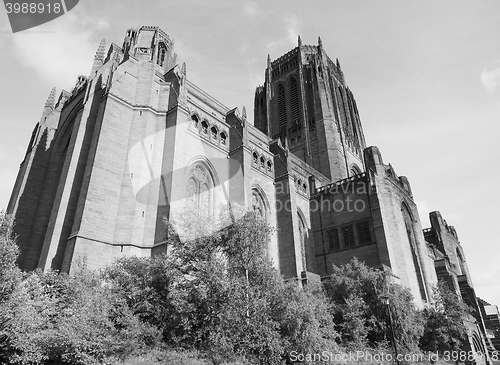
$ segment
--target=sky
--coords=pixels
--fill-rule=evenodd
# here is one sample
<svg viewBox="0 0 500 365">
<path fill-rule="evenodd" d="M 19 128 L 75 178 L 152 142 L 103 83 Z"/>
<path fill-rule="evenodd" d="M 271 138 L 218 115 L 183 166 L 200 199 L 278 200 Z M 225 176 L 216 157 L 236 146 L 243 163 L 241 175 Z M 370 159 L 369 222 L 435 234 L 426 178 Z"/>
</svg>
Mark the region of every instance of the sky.
<svg viewBox="0 0 500 365">
<path fill-rule="evenodd" d="M 43 106 L 52 88 L 69 90 L 75 85 L 77 75 L 89 75 L 94 55 L 101 39 L 121 45 L 126 29 L 145 25 L 157 25 L 173 38 L 179 62 L 187 62 L 187 78 L 230 108 L 245 106 L 251 121 L 255 87 L 262 84 L 268 53 L 273 60 L 295 47 L 299 33 L 304 44 L 316 45 L 320 35 L 325 50 L 332 59 L 339 58 L 348 85 L 355 95 L 367 143 L 379 147 L 385 163 L 391 163 L 397 174 L 409 177 L 424 228 L 429 227 L 428 212 L 439 210 L 448 223 L 456 228 L 465 253 L 477 295 L 490 303 L 500 305 L 500 245 L 497 227 L 500 223 L 499 154 L 497 145 L 500 134 L 500 2 L 496 0 L 418 0 L 316 0 L 312 1 L 280 0 L 255 1 L 216 0 L 112 1 L 82 0 L 73 10 L 51 22 L 23 32 L 12 34 L 4 8 L 0 9 L 0 209 L 6 208 L 19 166 L 22 160 L 33 129 L 40 117 Z"/>
</svg>

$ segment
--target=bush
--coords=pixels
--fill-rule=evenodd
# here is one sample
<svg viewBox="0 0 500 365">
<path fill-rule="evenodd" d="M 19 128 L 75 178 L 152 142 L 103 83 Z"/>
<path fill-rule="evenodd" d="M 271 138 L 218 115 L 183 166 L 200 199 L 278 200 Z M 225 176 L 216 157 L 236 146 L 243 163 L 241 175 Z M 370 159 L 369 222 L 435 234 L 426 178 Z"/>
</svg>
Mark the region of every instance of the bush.
<svg viewBox="0 0 500 365">
<path fill-rule="evenodd" d="M 29 274 L 20 284 L 4 307 L 4 312 L 9 321 L 4 331 L 9 340 L 9 363 L 73 364 L 78 365 L 103 363 L 126 356 L 133 351 L 156 345 L 158 335 L 157 330 L 153 327 L 143 323 L 132 313 L 125 302 L 101 286 L 101 281 L 97 275 L 82 268 L 73 275 L 69 276 L 50 271 L 46 273 L 37 271 Z"/>
</svg>

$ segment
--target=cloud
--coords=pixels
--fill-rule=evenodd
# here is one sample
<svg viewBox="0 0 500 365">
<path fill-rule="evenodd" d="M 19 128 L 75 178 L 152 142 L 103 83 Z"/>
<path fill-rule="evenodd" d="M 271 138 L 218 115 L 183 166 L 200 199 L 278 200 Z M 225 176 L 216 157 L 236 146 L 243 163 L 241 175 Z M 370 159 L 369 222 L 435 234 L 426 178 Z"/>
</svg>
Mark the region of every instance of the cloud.
<svg viewBox="0 0 500 365">
<path fill-rule="evenodd" d="M 283 37 L 273 40 L 275 41 L 268 42 L 265 46 L 269 54 L 278 53 L 289 50 L 290 44 L 293 48 L 297 46 L 298 38 L 299 33 L 300 35 L 301 23 L 298 18 L 295 14 L 285 14 L 282 19 L 283 22 L 285 35 Z"/>
<path fill-rule="evenodd" d="M 287 33 L 287 37 L 289 41 L 292 45 L 296 45 L 297 43 L 298 36 L 300 33 L 300 28 L 301 24 L 299 20 L 296 15 L 292 14 L 288 14 L 290 15 L 286 15 L 284 19 L 286 32 Z"/>
<path fill-rule="evenodd" d="M 256 2 L 252 1 L 246 1 L 244 4 L 243 9 L 245 13 L 246 14 L 252 19 L 260 17 L 264 15 L 263 11 Z"/>
<path fill-rule="evenodd" d="M 185 61 L 188 65 L 198 59 L 202 58 L 202 54 L 195 49 L 187 45 L 183 40 L 179 38 L 174 38 L 174 50 L 177 55 L 177 62 L 180 66 Z"/>
<path fill-rule="evenodd" d="M 489 68 L 482 71 L 480 78 L 481 83 L 486 90 L 490 92 L 495 92 L 496 90 L 500 90 L 500 62 L 497 62 L 494 66 Z"/>
<path fill-rule="evenodd" d="M 46 80 L 59 89 L 69 89 L 80 74 L 87 75 L 90 71 L 92 58 L 96 51 L 99 43 L 98 33 L 109 26 L 105 20 L 92 18 L 83 11 L 76 8 L 62 17 L 27 31 L 12 34 L 10 38 L 13 43 L 13 50 L 22 65 L 35 71 L 39 77 Z"/>
</svg>

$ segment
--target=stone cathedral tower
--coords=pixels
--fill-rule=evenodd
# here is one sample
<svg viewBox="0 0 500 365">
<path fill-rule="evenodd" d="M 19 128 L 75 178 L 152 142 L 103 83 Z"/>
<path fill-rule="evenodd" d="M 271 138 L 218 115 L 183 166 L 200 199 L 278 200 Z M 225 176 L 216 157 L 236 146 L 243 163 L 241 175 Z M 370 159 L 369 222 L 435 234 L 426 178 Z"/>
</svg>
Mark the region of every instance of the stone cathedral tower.
<svg viewBox="0 0 500 365">
<path fill-rule="evenodd" d="M 363 132 L 354 96 L 346 85 L 339 61 L 333 62 L 324 51 L 320 37 L 317 46 L 303 45 L 299 35 L 297 47 L 273 62 L 268 58 L 264 86 L 257 88 L 255 98 L 255 126 L 272 138 L 278 138 L 287 144 L 290 151 L 330 179 L 334 181 L 358 174 L 363 170 L 363 151 L 366 146 Z"/>
</svg>

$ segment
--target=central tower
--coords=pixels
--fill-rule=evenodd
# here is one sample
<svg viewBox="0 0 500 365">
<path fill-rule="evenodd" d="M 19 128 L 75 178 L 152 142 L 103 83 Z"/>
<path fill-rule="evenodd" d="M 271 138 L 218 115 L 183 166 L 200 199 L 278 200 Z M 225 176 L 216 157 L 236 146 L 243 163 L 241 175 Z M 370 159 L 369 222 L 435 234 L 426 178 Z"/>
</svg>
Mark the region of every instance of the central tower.
<svg viewBox="0 0 500 365">
<path fill-rule="evenodd" d="M 334 181 L 346 178 L 364 171 L 362 153 L 366 145 L 357 107 L 352 93 L 347 86 L 338 60 L 334 63 L 324 51 L 320 37 L 317 46 L 302 45 L 300 35 L 297 47 L 273 62 L 268 55 L 264 86 L 257 87 L 255 95 L 254 122 L 256 127 L 273 139 L 279 138 L 288 147 L 291 152 L 323 174 Z"/>
</svg>

